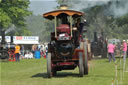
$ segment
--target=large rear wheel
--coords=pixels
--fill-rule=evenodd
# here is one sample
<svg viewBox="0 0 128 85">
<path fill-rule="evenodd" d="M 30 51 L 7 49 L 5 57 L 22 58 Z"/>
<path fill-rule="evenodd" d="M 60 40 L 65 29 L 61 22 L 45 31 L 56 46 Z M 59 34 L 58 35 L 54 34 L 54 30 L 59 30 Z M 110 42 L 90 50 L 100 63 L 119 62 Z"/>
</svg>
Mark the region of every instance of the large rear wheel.
<svg viewBox="0 0 128 85">
<path fill-rule="evenodd" d="M 84 73 L 84 69 L 83 62 L 83 53 L 81 52 L 79 52 L 79 69 L 80 77 L 83 77 Z"/>
<path fill-rule="evenodd" d="M 83 64 L 84 62 L 84 74 L 87 75 L 88 73 L 88 60 L 87 49 L 86 42 L 84 45 L 84 57 L 85 55 L 84 60 Z"/>
<path fill-rule="evenodd" d="M 51 60 L 51 53 L 48 53 L 47 60 L 47 72 L 48 78 L 51 78 L 52 77 L 52 73 Z"/>
</svg>

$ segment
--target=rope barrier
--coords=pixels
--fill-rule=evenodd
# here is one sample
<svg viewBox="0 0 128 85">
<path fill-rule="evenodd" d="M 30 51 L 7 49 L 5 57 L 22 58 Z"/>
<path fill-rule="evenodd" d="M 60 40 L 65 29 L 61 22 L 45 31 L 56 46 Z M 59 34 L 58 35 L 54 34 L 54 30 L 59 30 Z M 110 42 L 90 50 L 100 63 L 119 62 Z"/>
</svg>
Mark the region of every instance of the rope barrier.
<svg viewBox="0 0 128 85">
<path fill-rule="evenodd" d="M 118 85 L 118 78 L 117 80 L 118 74 L 118 68 L 117 70 L 118 62 L 119 61 L 118 59 L 115 63 L 115 77 L 112 81 L 112 85 L 116 85 L 114 84 Z"/>
<path fill-rule="evenodd" d="M 119 85 L 123 85 L 124 75 L 125 72 L 128 72 L 128 69 L 126 69 L 126 64 L 127 66 L 126 61 L 123 61 L 122 57 L 121 58 L 121 54 L 120 52 L 120 56 L 119 61 L 118 59 L 115 63 L 115 77 L 112 81 L 112 85 L 118 85 L 118 78 L 117 80 L 118 74 L 118 65 L 120 62 L 120 80 Z M 122 60 L 123 62 L 122 64 Z M 123 66 L 122 67 L 122 65 L 123 65 Z"/>
<path fill-rule="evenodd" d="M 120 78 L 119 85 L 123 85 L 123 81 L 125 77 L 125 72 L 128 72 L 126 68 L 127 66 L 127 65 L 126 61 L 122 61 L 124 60 L 120 57 L 120 77 L 119 80 Z M 115 81 L 117 81 L 115 85 L 118 85 L 117 72 L 117 68 L 115 64 L 116 75 L 115 76 Z M 117 63 L 118 65 L 119 63 L 119 62 Z M 113 85 L 114 85 L 114 84 L 113 83 Z"/>
<path fill-rule="evenodd" d="M 124 72 L 128 72 L 127 64 L 126 60 L 125 63 Z"/>
<path fill-rule="evenodd" d="M 120 85 L 122 85 L 122 73 L 123 73 L 121 69 L 122 65 L 121 58 L 120 56 Z"/>
</svg>

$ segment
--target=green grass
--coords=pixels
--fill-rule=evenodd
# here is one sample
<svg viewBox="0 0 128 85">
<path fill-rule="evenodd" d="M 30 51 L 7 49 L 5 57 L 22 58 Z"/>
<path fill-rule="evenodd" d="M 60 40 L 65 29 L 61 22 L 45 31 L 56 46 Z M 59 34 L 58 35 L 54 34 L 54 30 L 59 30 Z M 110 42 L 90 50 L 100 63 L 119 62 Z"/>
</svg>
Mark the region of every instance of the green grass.
<svg viewBox="0 0 128 85">
<path fill-rule="evenodd" d="M 77 67 L 75 70 L 66 70 L 58 72 L 56 77 L 54 77 L 50 79 L 47 78 L 46 69 L 46 60 L 42 58 L 40 59 L 34 59 L 24 60 L 26 59 L 19 61 L 21 62 L 1 62 L 0 65 L 1 66 L 0 71 L 0 79 L 1 85 L 111 85 L 112 83 L 112 81 L 115 77 L 115 65 L 113 62 L 109 63 L 108 60 L 109 59 L 105 59 L 93 60 L 89 61 L 89 75 L 85 75 L 84 77 L 79 77 L 79 71 Z M 128 76 L 128 72 L 125 72 L 124 75 L 123 84 L 121 85 L 128 85 L 128 80 L 127 82 Z M 117 78 L 120 83 L 120 73 L 119 75 L 120 69 L 120 65 L 118 62 L 118 78 Z M 127 63 L 127 71 L 128 69 L 128 62 Z M 126 60 L 128 61 L 128 59 Z M 116 85 L 115 83 L 114 85 Z"/>
</svg>

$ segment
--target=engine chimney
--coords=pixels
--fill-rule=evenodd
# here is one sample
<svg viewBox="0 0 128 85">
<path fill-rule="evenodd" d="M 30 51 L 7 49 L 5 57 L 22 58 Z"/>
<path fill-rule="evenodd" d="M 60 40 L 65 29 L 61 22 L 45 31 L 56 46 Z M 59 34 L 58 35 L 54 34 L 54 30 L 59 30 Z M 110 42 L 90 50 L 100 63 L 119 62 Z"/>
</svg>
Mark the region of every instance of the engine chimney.
<svg viewBox="0 0 128 85">
<path fill-rule="evenodd" d="M 11 36 L 11 42 L 9 43 L 13 43 L 13 36 Z"/>
<path fill-rule="evenodd" d="M 64 10 L 68 9 L 68 6 L 66 5 L 60 5 L 60 10 Z"/>
<path fill-rule="evenodd" d="M 98 38 L 97 40 L 97 32 L 94 32 L 94 42 L 97 42 Z"/>
<path fill-rule="evenodd" d="M 5 44 L 6 43 L 5 38 L 5 31 L 3 30 L 1 31 L 2 37 L 2 39 L 1 44 Z"/>
</svg>

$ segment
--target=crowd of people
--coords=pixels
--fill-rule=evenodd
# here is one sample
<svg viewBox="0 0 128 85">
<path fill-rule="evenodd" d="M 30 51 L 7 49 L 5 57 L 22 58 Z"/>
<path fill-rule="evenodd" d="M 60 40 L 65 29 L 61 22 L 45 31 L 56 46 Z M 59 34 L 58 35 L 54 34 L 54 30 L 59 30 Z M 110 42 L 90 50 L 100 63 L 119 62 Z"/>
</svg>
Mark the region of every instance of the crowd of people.
<svg viewBox="0 0 128 85">
<path fill-rule="evenodd" d="M 120 50 L 121 57 L 123 57 L 123 60 L 125 63 L 126 59 L 126 58 L 128 54 L 128 39 L 127 41 L 125 40 L 124 39 L 122 44 L 117 43 L 117 44 L 114 42 L 109 42 L 107 49 L 108 47 L 108 55 L 109 61 L 110 63 L 113 57 L 113 61 L 115 62 L 116 61 L 115 56 L 115 54 L 116 50 Z M 121 52 L 122 52 L 122 53 L 121 54 Z"/>
<path fill-rule="evenodd" d="M 22 59 L 31 59 L 35 57 L 35 53 L 37 50 L 40 54 L 40 56 L 46 58 L 48 51 L 48 49 L 47 44 L 44 44 L 32 45 L 31 49 L 27 50 L 25 49 L 24 45 L 20 45 L 16 44 L 15 47 L 15 53 L 14 51 L 15 55 L 16 62 L 20 61 Z"/>
<path fill-rule="evenodd" d="M 16 62 L 19 61 L 21 60 L 19 59 L 30 59 L 34 58 L 36 50 L 37 51 L 41 52 L 40 53 L 40 56 L 46 58 L 46 57 L 48 53 L 48 48 L 47 44 L 32 45 L 31 49 L 28 51 L 29 50 L 25 50 L 24 45 L 17 45 L 16 43 L 15 48 L 15 56 Z M 128 39 L 127 41 L 125 40 L 124 39 L 122 44 L 113 42 L 109 42 L 107 47 L 108 49 L 108 56 L 109 62 L 111 62 L 113 58 L 114 63 L 116 61 L 115 56 L 115 54 L 118 52 L 115 50 L 119 50 L 120 51 L 120 55 L 122 51 L 122 55 L 121 55 L 123 58 L 124 63 L 126 60 L 126 58 L 128 54 Z"/>
</svg>

